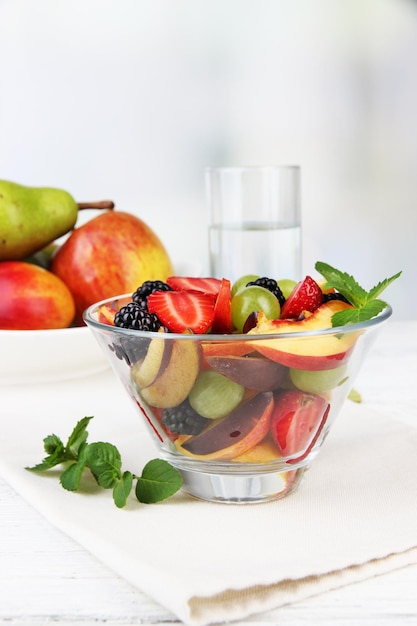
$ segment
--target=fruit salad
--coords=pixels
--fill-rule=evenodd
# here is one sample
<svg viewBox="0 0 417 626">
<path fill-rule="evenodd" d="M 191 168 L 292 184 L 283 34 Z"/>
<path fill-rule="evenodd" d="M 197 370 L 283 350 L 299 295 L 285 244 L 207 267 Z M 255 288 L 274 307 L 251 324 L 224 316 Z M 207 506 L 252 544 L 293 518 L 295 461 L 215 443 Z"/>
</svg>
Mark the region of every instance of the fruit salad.
<svg viewBox="0 0 417 626">
<path fill-rule="evenodd" d="M 233 284 L 227 279 L 173 276 L 164 281 L 145 281 L 133 294 L 100 303 L 96 311 L 96 321 L 108 330 L 102 343 L 114 353 L 117 370 L 130 394 L 165 449 L 173 456 L 207 462 L 217 461 L 227 465 L 267 464 L 281 468 L 302 468 L 320 447 L 332 420 L 350 391 L 352 376 L 361 358 L 354 358 L 357 346 L 361 345 L 365 321 L 384 314 L 387 304 L 376 297 L 398 274 L 366 292 L 351 277 L 319 262 L 315 267 L 323 276 L 323 281 L 307 276 L 300 282 L 245 275 Z"/>
</svg>

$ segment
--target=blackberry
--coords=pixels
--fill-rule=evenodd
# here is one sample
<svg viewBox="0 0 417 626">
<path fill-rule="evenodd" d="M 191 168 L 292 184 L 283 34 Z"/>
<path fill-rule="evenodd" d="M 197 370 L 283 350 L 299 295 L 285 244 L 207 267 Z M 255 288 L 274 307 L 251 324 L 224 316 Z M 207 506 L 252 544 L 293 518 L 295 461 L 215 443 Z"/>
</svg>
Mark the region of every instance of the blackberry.
<svg viewBox="0 0 417 626">
<path fill-rule="evenodd" d="M 145 357 L 150 343 L 150 339 L 140 337 L 136 340 L 133 338 L 128 338 L 122 337 L 119 343 L 115 343 L 109 344 L 109 348 L 113 351 L 118 359 L 124 360 L 129 367 Z"/>
<path fill-rule="evenodd" d="M 132 301 L 141 307 L 140 308 L 147 310 L 147 302 L 148 296 L 152 293 L 156 291 L 168 291 L 172 290 L 170 286 L 166 283 L 160 280 L 154 281 L 147 280 L 132 294 Z"/>
<path fill-rule="evenodd" d="M 118 327 L 133 330 L 153 332 L 158 332 L 160 328 L 165 332 L 169 332 L 167 328 L 163 326 L 157 316 L 140 307 L 139 305 L 133 302 L 129 302 L 116 313 L 114 319 L 114 324 Z M 146 355 L 150 340 L 142 337 L 121 337 L 119 343 L 113 343 L 110 347 L 115 353 L 120 360 L 125 360 L 129 366 L 141 359 Z"/>
<path fill-rule="evenodd" d="M 285 304 L 285 298 L 279 286 L 278 285 L 276 280 L 267 277 L 263 277 L 253 281 L 249 282 L 246 286 L 250 286 L 254 285 L 256 286 L 260 286 L 270 291 L 278 300 L 281 307 Z"/>
<path fill-rule="evenodd" d="M 114 321 L 115 326 L 127 329 L 148 331 L 153 332 L 157 332 L 162 325 L 160 321 L 156 315 L 150 313 L 135 302 L 130 302 L 124 306 L 115 314 Z"/>
<path fill-rule="evenodd" d="M 322 303 L 324 303 L 333 300 L 339 300 L 344 302 L 348 304 L 350 304 L 346 297 L 345 297 L 340 293 L 337 292 L 333 293 L 323 293 Z"/>
<path fill-rule="evenodd" d="M 199 434 L 210 421 L 209 419 L 203 417 L 195 411 L 190 405 L 188 399 L 187 399 L 177 406 L 163 410 L 162 424 L 168 428 L 173 433 L 195 435 Z"/>
</svg>

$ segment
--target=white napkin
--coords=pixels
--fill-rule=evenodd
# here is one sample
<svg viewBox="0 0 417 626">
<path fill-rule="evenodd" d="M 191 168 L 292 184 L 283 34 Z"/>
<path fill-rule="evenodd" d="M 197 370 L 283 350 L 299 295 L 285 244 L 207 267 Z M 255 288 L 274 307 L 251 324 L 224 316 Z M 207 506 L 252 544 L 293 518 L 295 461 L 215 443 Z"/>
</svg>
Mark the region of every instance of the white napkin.
<svg viewBox="0 0 417 626">
<path fill-rule="evenodd" d="M 417 562 L 417 429 L 389 418 L 363 404 L 346 403 L 323 448 L 298 491 L 285 499 L 267 504 L 240 506 L 203 503 L 181 494 L 157 505 L 142 505 L 132 497 L 125 510 L 114 507 L 110 492 L 96 489 L 92 481 L 87 493 L 70 493 L 61 488 L 54 472 L 38 475 L 26 471 L 23 467 L 39 462 L 43 457 L 42 438 L 53 432 L 65 439 L 78 419 L 86 415 L 95 415 L 89 426 L 90 441 L 105 440 L 116 444 L 121 451 L 124 467 L 138 473 L 148 459 L 157 456 L 157 451 L 127 395 L 110 371 L 99 376 L 48 386 L 39 385 L 22 389 L 1 387 L 2 415 L 2 436 L 0 442 L 0 474 L 52 523 L 76 540 L 108 566 L 174 613 L 187 624 L 198 625 L 235 620 L 400 567 Z"/>
</svg>

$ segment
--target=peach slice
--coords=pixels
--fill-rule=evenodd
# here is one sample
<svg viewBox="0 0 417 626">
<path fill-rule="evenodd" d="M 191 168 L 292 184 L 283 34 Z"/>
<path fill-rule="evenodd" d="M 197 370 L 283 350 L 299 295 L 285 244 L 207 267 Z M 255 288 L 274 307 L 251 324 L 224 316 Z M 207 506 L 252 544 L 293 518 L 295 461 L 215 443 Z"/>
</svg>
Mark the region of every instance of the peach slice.
<svg viewBox="0 0 417 626">
<path fill-rule="evenodd" d="M 197 378 L 200 367 L 200 351 L 198 345 L 193 341 L 172 340 L 160 339 L 165 343 L 171 344 L 171 354 L 168 362 L 165 366 L 165 355 L 168 348 L 163 351 L 155 349 L 160 359 L 158 372 L 156 378 L 147 386 L 143 387 L 137 386 L 140 395 L 147 404 L 159 408 L 167 408 L 179 405 L 187 397 Z M 155 364 L 149 365 L 153 374 L 158 368 L 158 359 Z M 132 367 L 132 378 L 136 384 L 137 373 Z M 159 341 L 158 337 L 153 341 Z M 147 378 L 143 376 L 142 380 Z"/>
<path fill-rule="evenodd" d="M 140 361 L 135 364 L 132 368 L 131 375 L 138 389 L 142 389 L 151 385 L 166 368 L 171 358 L 173 346 L 173 341 L 166 341 L 161 338 L 154 338 L 150 343 L 145 357 Z"/>
<path fill-rule="evenodd" d="M 225 460 L 232 459 L 242 454 L 262 441 L 269 429 L 270 420 L 274 404 L 273 393 L 265 392 L 257 395 L 240 406 L 226 417 L 218 420 L 201 433 L 185 440 L 177 440 L 175 443 L 179 452 L 187 456 L 204 460 Z"/>
<path fill-rule="evenodd" d="M 114 326 L 114 317 L 118 309 L 108 304 L 104 304 L 98 309 L 97 318 L 100 323 L 108 325 Z"/>
<path fill-rule="evenodd" d="M 289 367 L 307 370 L 325 370 L 337 367 L 347 360 L 359 334 L 350 332 L 348 333 L 320 334 L 309 337 L 287 337 L 255 340 L 251 345 L 266 357 Z M 301 320 L 268 320 L 263 314 L 259 312 L 257 326 L 249 331 L 249 335 L 263 335 L 284 333 L 289 334 L 298 332 L 317 331 L 324 329 L 331 329 L 331 319 L 334 313 L 352 307 L 350 305 L 338 300 L 333 300 L 321 305 L 310 315 Z"/>
<path fill-rule="evenodd" d="M 206 357 L 206 361 L 212 368 L 231 380 L 249 389 L 260 391 L 271 391 L 277 388 L 281 383 L 286 375 L 287 369 L 282 365 L 264 357 L 259 355 L 235 356 L 210 356 Z"/>
<path fill-rule="evenodd" d="M 227 340 L 219 342 L 211 341 L 202 341 L 202 345 L 203 353 L 205 358 L 212 356 L 241 356 L 247 354 L 252 351 L 250 342 L 233 340 L 228 342 Z"/>
<path fill-rule="evenodd" d="M 281 459 L 282 455 L 275 444 L 268 439 L 264 439 L 264 440 L 239 456 L 233 458 L 233 462 L 246 463 L 269 463 Z"/>
</svg>

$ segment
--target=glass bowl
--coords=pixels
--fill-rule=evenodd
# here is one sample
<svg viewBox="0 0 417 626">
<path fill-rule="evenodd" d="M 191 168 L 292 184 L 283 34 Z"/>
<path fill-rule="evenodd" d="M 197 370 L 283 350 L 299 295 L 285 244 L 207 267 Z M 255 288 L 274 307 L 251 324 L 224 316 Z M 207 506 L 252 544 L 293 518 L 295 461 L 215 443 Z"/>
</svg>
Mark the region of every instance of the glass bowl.
<svg viewBox="0 0 417 626">
<path fill-rule="evenodd" d="M 112 326 L 102 313 L 104 309 L 112 314 L 131 300 L 130 294 L 97 303 L 87 309 L 83 317 L 102 348 L 160 448 L 160 455 L 180 471 L 183 478 L 183 490 L 192 496 L 205 500 L 228 503 L 256 503 L 282 498 L 296 490 L 304 474 L 316 457 L 350 390 L 361 365 L 381 326 L 393 313 L 389 306 L 378 316 L 368 321 L 336 328 L 314 329 L 314 323 L 289 325 L 287 332 L 260 334 L 202 335 L 128 330 Z"/>
</svg>

